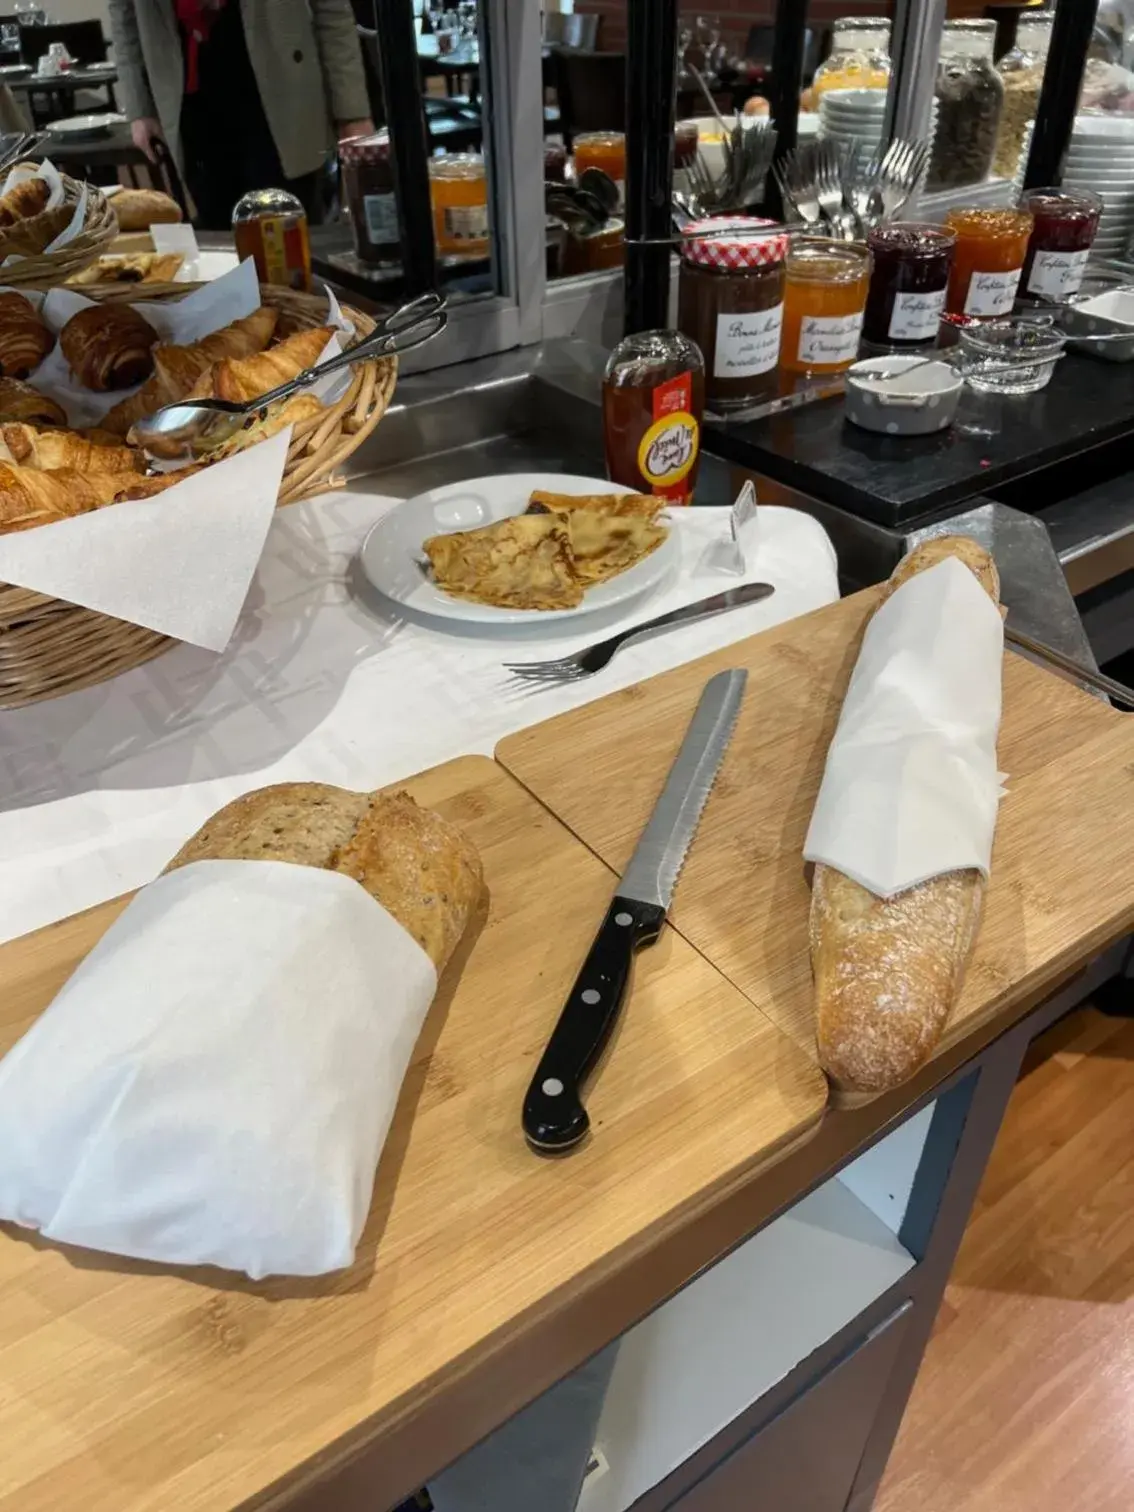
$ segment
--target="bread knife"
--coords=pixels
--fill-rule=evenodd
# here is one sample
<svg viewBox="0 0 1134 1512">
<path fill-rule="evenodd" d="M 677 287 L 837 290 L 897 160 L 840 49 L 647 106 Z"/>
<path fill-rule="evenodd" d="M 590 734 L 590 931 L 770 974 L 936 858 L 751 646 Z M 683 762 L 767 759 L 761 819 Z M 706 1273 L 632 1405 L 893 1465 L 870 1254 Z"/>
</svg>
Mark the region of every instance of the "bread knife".
<svg viewBox="0 0 1134 1512">
<path fill-rule="evenodd" d="M 532 1079 L 523 1104 L 522 1123 L 527 1142 L 539 1153 L 558 1153 L 576 1146 L 586 1135 L 590 1121 L 581 1100 L 581 1087 L 607 1044 L 627 992 L 635 952 L 658 939 L 683 864 L 735 726 L 747 678 L 746 670 L 736 669 L 716 674 L 706 685 L 658 801 L 636 847 Z"/>
</svg>

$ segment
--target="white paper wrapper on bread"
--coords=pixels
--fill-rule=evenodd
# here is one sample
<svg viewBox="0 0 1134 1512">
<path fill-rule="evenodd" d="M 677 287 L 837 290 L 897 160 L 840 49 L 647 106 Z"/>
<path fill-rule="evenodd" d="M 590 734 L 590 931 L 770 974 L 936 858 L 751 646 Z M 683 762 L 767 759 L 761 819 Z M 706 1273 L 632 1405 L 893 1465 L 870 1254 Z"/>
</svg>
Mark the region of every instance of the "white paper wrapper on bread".
<svg viewBox="0 0 1134 1512">
<path fill-rule="evenodd" d="M 57 208 L 63 200 L 64 190 L 61 175 L 48 158 L 37 166 L 27 163 L 17 164 L 7 175 L 0 195 L 5 194 L 19 183 L 34 178 L 41 178 L 49 185 L 49 195 L 44 207 L 45 211 Z M 44 253 L 60 249 L 74 239 L 84 227 L 88 197 L 88 187 L 84 182 L 69 223 L 43 248 Z M 14 266 L 23 260 L 21 254 L 11 254 L 0 264 L 0 268 Z"/>
<path fill-rule="evenodd" d="M 975 868 L 988 876 L 1000 791 L 995 748 L 1001 713 L 1003 626 L 1000 613 L 968 568 L 949 558 L 904 583 L 869 621 L 831 746 L 804 847 L 805 860 L 831 865 L 880 897 L 889 897 L 933 877 L 958 869 Z"/>
<path fill-rule="evenodd" d="M 420 945 L 358 883 L 340 874 L 277 862 L 208 860 L 175 870 L 142 889 L 35 1024 L 0 1063 L 0 1216 L 61 1242 L 175 1265 L 212 1264 L 259 1278 L 270 1274 L 317 1275 L 349 1266 L 369 1210 L 375 1170 L 413 1049 L 436 987 L 436 969 Z"/>
</svg>

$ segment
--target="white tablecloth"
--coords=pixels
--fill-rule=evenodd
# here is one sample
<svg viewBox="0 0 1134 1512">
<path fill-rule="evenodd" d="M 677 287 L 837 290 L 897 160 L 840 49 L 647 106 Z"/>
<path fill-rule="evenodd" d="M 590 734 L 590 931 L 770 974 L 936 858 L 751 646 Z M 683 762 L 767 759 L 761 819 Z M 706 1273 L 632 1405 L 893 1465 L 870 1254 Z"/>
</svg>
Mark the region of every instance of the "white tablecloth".
<svg viewBox="0 0 1134 1512">
<path fill-rule="evenodd" d="M 515 634 L 461 635 L 404 621 L 359 583 L 353 561 L 367 528 L 397 500 L 349 490 L 286 508 L 277 515 L 237 633 L 222 656 L 184 645 L 121 677 L 76 694 L 0 715 L 0 939 L 9 939 L 147 882 L 211 813 L 243 791 L 284 780 L 319 780 L 362 790 L 381 786 L 458 755 L 491 752 L 502 736 L 831 601 L 837 597 L 834 553 L 822 528 L 807 515 L 775 508 L 762 509 L 746 578 L 773 582 L 776 594 L 761 603 L 672 630 L 621 652 L 602 674 L 566 687 L 515 690 L 508 685 L 501 663 L 559 655 L 639 618 L 733 585 L 739 580 L 698 570 L 712 541 L 725 530 L 724 510 L 681 511 L 682 587 L 603 624 Z"/>
</svg>

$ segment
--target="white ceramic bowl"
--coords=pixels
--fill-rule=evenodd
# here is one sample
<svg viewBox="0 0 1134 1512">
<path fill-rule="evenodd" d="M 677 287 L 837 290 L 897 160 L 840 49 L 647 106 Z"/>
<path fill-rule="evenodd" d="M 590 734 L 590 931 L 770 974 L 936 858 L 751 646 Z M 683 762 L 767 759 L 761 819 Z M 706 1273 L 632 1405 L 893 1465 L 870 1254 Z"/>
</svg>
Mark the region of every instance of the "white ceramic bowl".
<svg viewBox="0 0 1134 1512">
<path fill-rule="evenodd" d="M 1073 144 L 1087 141 L 1096 142 L 1102 141 L 1134 144 L 1134 117 L 1115 113 L 1081 114 L 1076 116 L 1073 127 L 1072 140 Z"/>
<path fill-rule="evenodd" d="M 893 355 L 866 359 L 853 365 L 845 375 L 845 402 L 847 420 L 861 428 L 893 436 L 923 436 L 946 429 L 953 422 L 964 385 L 962 378 L 949 364 L 912 355 Z M 902 375 L 885 382 L 871 382 L 871 377 L 881 374 Z"/>
</svg>

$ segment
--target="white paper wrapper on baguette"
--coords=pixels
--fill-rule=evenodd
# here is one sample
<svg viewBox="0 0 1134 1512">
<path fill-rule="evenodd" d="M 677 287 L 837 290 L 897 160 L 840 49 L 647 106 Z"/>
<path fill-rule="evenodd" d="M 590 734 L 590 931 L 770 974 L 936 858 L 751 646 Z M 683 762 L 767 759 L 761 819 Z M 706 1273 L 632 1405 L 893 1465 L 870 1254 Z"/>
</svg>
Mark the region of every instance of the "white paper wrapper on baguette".
<svg viewBox="0 0 1134 1512">
<path fill-rule="evenodd" d="M 949 558 L 905 582 L 870 619 L 846 695 L 805 842 L 804 859 L 829 865 L 885 898 L 949 871 L 973 867 L 988 876 L 1000 791 L 995 748 L 1001 713 L 1003 626 L 999 611 L 966 565 Z"/>
<path fill-rule="evenodd" d="M 375 1171 L 408 1063 L 437 984 L 433 963 L 413 938 L 356 881 L 333 872 L 277 862 L 208 860 L 174 870 L 140 892 L 0 1066 L 0 1216 L 62 1242 L 170 1264 L 213 1264 L 258 1278 L 271 1274 L 316 1275 L 349 1266 L 368 1212 Z"/>
</svg>

